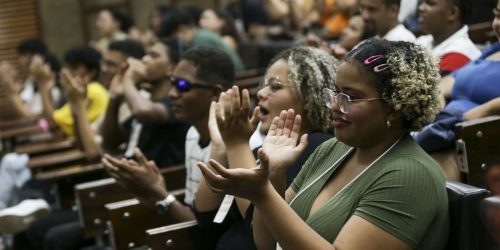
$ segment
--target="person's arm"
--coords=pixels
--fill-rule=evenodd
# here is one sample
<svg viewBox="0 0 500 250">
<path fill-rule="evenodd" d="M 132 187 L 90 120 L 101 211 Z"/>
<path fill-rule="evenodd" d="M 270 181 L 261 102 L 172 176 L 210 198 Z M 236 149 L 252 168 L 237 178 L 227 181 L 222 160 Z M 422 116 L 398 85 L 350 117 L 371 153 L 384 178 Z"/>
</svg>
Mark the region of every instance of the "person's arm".
<svg viewBox="0 0 500 250">
<path fill-rule="evenodd" d="M 141 201 L 141 203 L 150 208 L 154 208 L 156 202 L 165 199 L 169 194 L 166 188 L 165 181 L 154 161 L 148 161 L 139 149 L 136 148 L 134 153 L 137 161 L 133 160 L 122 159 L 120 160 L 106 154 L 102 159 L 102 162 L 107 172 L 116 180 L 119 185 L 132 194 Z M 195 219 L 194 215 L 189 207 L 176 200 L 169 207 L 166 215 L 178 222 L 181 222 Z"/>
<path fill-rule="evenodd" d="M 17 89 L 15 85 L 15 79 L 14 81 L 15 76 L 14 69 L 10 63 L 2 61 L 0 64 L 0 87 L 4 92 L 5 98 L 18 116 L 18 117 L 23 118 L 28 118 L 34 115 L 24 106 L 24 103 L 20 97 Z"/>
<path fill-rule="evenodd" d="M 171 115 L 163 103 L 154 102 L 148 98 L 142 97 L 136 85 L 144 78 L 145 72 L 145 67 L 143 63 L 137 59 L 129 58 L 127 61 L 129 66 L 123 78 L 123 89 L 125 102 L 128 104 L 134 117 L 138 119 L 140 122 L 149 123 L 163 123 L 172 119 Z"/>
<path fill-rule="evenodd" d="M 455 82 L 455 78 L 450 74 L 442 78 L 440 82 L 441 93 L 442 99 L 441 97 L 442 106 L 444 106 L 446 100 L 450 99 L 451 97 L 451 93 Z"/>
<path fill-rule="evenodd" d="M 52 90 L 55 85 L 55 77 L 51 72 L 50 67 L 48 63 L 44 63 L 43 58 L 38 55 L 34 55 L 30 65 L 30 73 L 34 81 L 38 88 L 41 97 L 43 110 L 42 113 L 51 125 L 55 126 L 55 123 L 52 117 L 52 115 L 55 109 L 54 106 L 54 102 L 52 96 Z"/>
<path fill-rule="evenodd" d="M 95 135 L 90 126 L 87 114 L 87 107 L 88 101 L 86 98 L 86 85 L 78 82 L 83 80 L 81 79 L 77 79 L 72 76 L 69 70 L 63 69 L 61 72 L 61 83 L 67 94 L 68 101 L 71 107 L 73 116 L 75 132 L 76 137 L 80 143 L 88 159 L 96 159 L 101 153 L 100 147 L 94 140 Z"/>
<path fill-rule="evenodd" d="M 221 136 L 218 128 L 217 123 L 215 116 L 215 107 L 216 103 L 212 101 L 210 108 L 209 121 L 208 125 L 210 134 L 211 146 L 210 159 L 213 159 L 227 166 L 226 148 Z M 214 192 L 210 188 L 206 182 L 203 176 L 201 176 L 199 186 L 197 191 L 195 195 L 195 208 L 200 212 L 205 212 L 214 211 L 220 205 L 224 195 Z"/>
<path fill-rule="evenodd" d="M 465 120 L 470 120 L 496 115 L 500 115 L 500 97 L 491 100 L 468 111 L 463 114 L 464 121 Z"/>
<path fill-rule="evenodd" d="M 218 127 L 226 148 L 228 164 L 230 168 L 252 168 L 257 166 L 255 160 L 256 160 L 252 152 L 249 144 L 249 140 L 256 127 L 259 120 L 258 116 L 259 112 L 258 108 L 255 109 L 251 118 L 248 118 L 250 102 L 248 90 L 242 90 L 242 98 L 240 98 L 239 88 L 235 85 L 233 88 L 220 95 L 219 101 L 216 105 L 215 110 L 216 118 Z M 250 205 L 250 201 L 236 196 L 235 200 L 241 215 L 244 219 L 247 210 Z"/>
<path fill-rule="evenodd" d="M 110 98 L 104 118 L 100 128 L 100 132 L 103 138 L 102 145 L 104 149 L 108 152 L 112 154 L 116 152 L 120 144 L 126 141 L 128 137 L 127 131 L 123 128 L 119 122 L 119 114 L 120 108 L 123 103 L 124 98 L 123 83 L 123 76 L 127 68 L 127 64 L 123 64 L 118 72 L 114 76 L 111 81 L 109 88 Z"/>
</svg>

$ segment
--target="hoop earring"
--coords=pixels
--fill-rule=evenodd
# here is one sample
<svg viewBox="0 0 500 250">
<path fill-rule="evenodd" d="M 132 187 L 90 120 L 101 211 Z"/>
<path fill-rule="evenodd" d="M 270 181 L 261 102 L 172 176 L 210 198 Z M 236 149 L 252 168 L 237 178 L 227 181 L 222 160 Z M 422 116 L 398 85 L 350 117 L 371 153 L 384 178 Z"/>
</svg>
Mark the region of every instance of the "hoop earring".
<svg viewBox="0 0 500 250">
<path fill-rule="evenodd" d="M 386 127 L 388 128 L 392 127 L 390 126 L 392 125 L 390 120 L 387 120 L 386 123 Z"/>
</svg>

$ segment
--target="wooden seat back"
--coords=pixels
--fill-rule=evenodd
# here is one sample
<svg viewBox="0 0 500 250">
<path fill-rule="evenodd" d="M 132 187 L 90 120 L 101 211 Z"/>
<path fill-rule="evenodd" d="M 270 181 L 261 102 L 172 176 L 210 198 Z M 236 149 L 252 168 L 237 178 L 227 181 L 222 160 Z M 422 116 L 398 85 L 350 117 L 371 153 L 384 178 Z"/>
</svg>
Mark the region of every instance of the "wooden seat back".
<svg viewBox="0 0 500 250">
<path fill-rule="evenodd" d="M 186 250 L 209 249 L 213 249 L 213 242 L 209 242 L 203 235 L 203 232 L 200 228 L 195 220 L 146 230 L 146 238 L 147 246 L 152 250 L 161 250 L 165 249 L 174 250 Z"/>
<path fill-rule="evenodd" d="M 105 206 L 106 204 L 133 198 L 133 196 L 124 190 L 117 184 L 115 180 L 111 178 L 98 180 L 80 184 L 75 186 L 74 191 L 81 224 L 84 229 L 84 234 L 85 238 L 93 238 L 104 234 L 106 229 L 107 213 Z M 163 168 L 160 170 L 165 180 L 168 190 L 184 189 L 185 185 L 186 174 L 185 167 L 182 165 Z"/>
<path fill-rule="evenodd" d="M 145 231 L 150 228 L 173 224 L 177 221 L 165 215 L 159 215 L 153 210 L 144 206 L 136 199 L 130 199 L 113 203 L 109 203 L 105 205 L 108 215 L 107 227 L 108 229 L 110 242 L 113 249 L 127 249 L 145 245 Z M 184 189 L 170 192 L 180 201 L 184 199 Z"/>
<path fill-rule="evenodd" d="M 470 184 L 474 186 L 484 186 L 484 176 L 489 165 L 500 163 L 500 116 L 492 116 L 479 119 L 458 123 L 455 130 L 457 138 L 457 153 L 459 157 L 459 169 L 462 174 L 462 181 Z"/>
</svg>

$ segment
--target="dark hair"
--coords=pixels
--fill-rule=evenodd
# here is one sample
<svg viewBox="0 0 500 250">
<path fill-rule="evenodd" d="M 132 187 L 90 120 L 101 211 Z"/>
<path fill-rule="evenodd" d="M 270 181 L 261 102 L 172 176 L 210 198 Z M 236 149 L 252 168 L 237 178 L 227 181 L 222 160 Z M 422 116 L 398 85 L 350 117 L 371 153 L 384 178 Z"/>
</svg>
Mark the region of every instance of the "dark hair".
<svg viewBox="0 0 500 250">
<path fill-rule="evenodd" d="M 170 37 L 178 31 L 179 27 L 183 25 L 191 27 L 194 27 L 195 25 L 194 21 L 188 13 L 182 10 L 178 10 L 176 11 L 171 11 L 166 14 L 163 18 L 161 22 L 159 33 L 159 37 Z"/>
<path fill-rule="evenodd" d="M 65 52 L 64 57 L 64 61 L 71 67 L 77 67 L 82 64 L 86 69 L 90 71 L 94 70 L 96 73 L 95 77 L 97 77 L 100 71 L 100 67 L 101 55 L 97 50 L 91 47 L 86 45 L 74 47 Z"/>
<path fill-rule="evenodd" d="M 222 28 L 221 33 L 222 36 L 227 35 L 233 37 L 238 43 L 240 40 L 239 34 L 238 32 L 235 25 L 234 19 L 226 12 L 219 9 L 212 9 L 218 18 L 225 20 L 225 24 Z"/>
<path fill-rule="evenodd" d="M 196 77 L 205 82 L 211 84 L 221 84 L 224 89 L 230 88 L 233 84 L 235 77 L 235 69 L 232 61 L 228 54 L 221 49 L 211 46 L 199 46 L 189 49 L 181 58 L 181 60 L 186 60 L 193 64 L 197 68 Z"/>
<path fill-rule="evenodd" d="M 38 39 L 34 38 L 30 39 L 28 39 L 21 42 L 17 47 L 17 52 L 20 54 L 29 54 L 33 55 L 35 54 L 39 54 L 43 55 L 47 53 L 47 48 L 46 46 L 43 42 Z"/>
<path fill-rule="evenodd" d="M 472 11 L 471 3 L 470 0 L 447 0 L 449 5 L 453 6 L 457 6 L 460 12 L 460 20 L 462 24 L 466 24 L 468 19 L 470 18 Z"/>
<path fill-rule="evenodd" d="M 346 55 L 345 60 L 360 69 L 371 81 L 380 92 L 383 99 L 395 110 L 400 110 L 403 116 L 405 128 L 409 130 L 418 130 L 425 124 L 433 120 L 439 106 L 439 82 L 440 78 L 438 64 L 426 49 L 413 43 L 400 41 L 396 42 L 373 38 L 364 42 L 356 48 L 352 50 Z"/>
<path fill-rule="evenodd" d="M 186 6 L 182 9 L 189 15 L 190 15 L 192 20 L 194 21 L 194 24 L 196 27 L 203 11 L 203 8 L 202 8 L 197 5 L 194 4 L 190 4 Z"/>
<path fill-rule="evenodd" d="M 53 54 L 47 53 L 48 54 L 44 55 L 44 61 L 49 64 L 51 71 L 52 71 L 57 74 L 61 70 L 61 66 L 58 59 Z"/>
<path fill-rule="evenodd" d="M 104 9 L 108 11 L 109 11 L 111 15 L 114 20 L 120 23 L 120 30 L 126 33 L 128 33 L 128 31 L 133 25 L 134 27 L 134 22 L 132 18 L 122 12 L 115 9 Z"/>
<path fill-rule="evenodd" d="M 113 41 L 108 45 L 108 49 L 111 50 L 117 51 L 123 54 L 127 57 L 131 57 L 135 58 L 140 59 L 143 57 L 145 53 L 144 48 L 142 44 L 136 41 L 128 39 L 125 40 Z"/>
<path fill-rule="evenodd" d="M 392 5 L 395 5 L 400 6 L 401 2 L 401 0 L 385 0 L 386 7 L 388 7 Z"/>
<path fill-rule="evenodd" d="M 166 46 L 168 50 L 167 51 L 169 59 L 171 63 L 176 64 L 178 63 L 182 54 L 185 49 L 181 43 L 179 43 L 177 39 L 169 38 L 163 37 L 165 38 L 160 38 L 160 42 Z"/>
<path fill-rule="evenodd" d="M 175 9 L 172 5 L 166 4 L 159 4 L 155 6 L 153 10 L 156 11 L 162 16 L 171 11 Z"/>
</svg>

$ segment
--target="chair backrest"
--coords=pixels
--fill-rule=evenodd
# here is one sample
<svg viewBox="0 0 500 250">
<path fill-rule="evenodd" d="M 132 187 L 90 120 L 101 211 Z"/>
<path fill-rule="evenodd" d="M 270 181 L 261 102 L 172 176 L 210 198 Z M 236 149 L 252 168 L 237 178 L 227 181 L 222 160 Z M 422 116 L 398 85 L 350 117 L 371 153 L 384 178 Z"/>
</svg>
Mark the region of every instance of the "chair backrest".
<svg viewBox="0 0 500 250">
<path fill-rule="evenodd" d="M 462 181 L 474 186 L 484 186 L 484 176 L 488 167 L 494 164 L 500 163 L 500 116 L 492 116 L 464 122 L 456 124 L 455 130 L 457 138 L 457 151 L 459 158 L 459 166 L 460 172 L 464 173 L 465 175 Z"/>
<path fill-rule="evenodd" d="M 498 249 L 500 249 L 500 195 L 489 197 L 482 200 L 480 206 L 480 212 L 483 222 L 488 229 L 492 236 L 496 242 Z"/>
<path fill-rule="evenodd" d="M 105 205 L 107 212 L 107 226 L 109 233 L 110 242 L 113 249 L 122 249 L 135 248 L 146 244 L 144 234 L 147 229 L 158 227 L 164 225 L 169 225 L 178 222 L 178 219 L 156 213 L 153 209 L 148 208 L 143 205 L 136 199 L 131 199 L 113 203 L 109 203 Z M 184 194 L 185 190 L 175 190 L 169 192 L 172 194 L 180 201 L 184 200 Z"/>
<path fill-rule="evenodd" d="M 448 195 L 450 226 L 449 237 L 446 249 L 449 250 L 465 250 L 490 249 L 490 247 L 494 245 L 490 236 L 479 217 L 479 205 L 482 200 L 489 195 L 489 191 L 462 183 L 447 181 L 446 186 Z"/>
<path fill-rule="evenodd" d="M 214 249 L 213 242 L 206 238 L 202 229 L 198 226 L 197 222 L 195 220 L 151 229 L 146 231 L 146 241 L 149 249 L 154 250 L 166 249 L 173 250 L 186 250 L 209 249 Z"/>
</svg>

